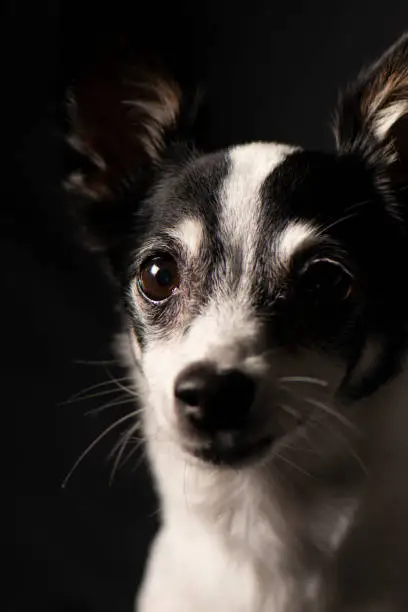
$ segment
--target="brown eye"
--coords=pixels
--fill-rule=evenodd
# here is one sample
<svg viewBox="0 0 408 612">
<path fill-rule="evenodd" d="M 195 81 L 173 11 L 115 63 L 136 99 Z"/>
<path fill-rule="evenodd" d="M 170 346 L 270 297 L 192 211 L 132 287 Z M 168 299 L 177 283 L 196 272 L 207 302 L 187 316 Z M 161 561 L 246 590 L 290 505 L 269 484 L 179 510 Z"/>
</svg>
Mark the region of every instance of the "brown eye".
<svg viewBox="0 0 408 612">
<path fill-rule="evenodd" d="M 329 259 L 319 259 L 311 262 L 304 267 L 301 273 L 298 283 L 298 287 L 304 297 L 316 303 L 325 304 L 337 304 L 346 300 L 350 297 L 353 291 L 353 276 L 339 263 Z"/>
<path fill-rule="evenodd" d="M 171 297 L 175 290 L 179 285 L 180 280 L 177 265 L 174 259 L 167 255 L 148 258 L 142 265 L 139 272 L 138 287 L 144 297 L 153 302 L 161 302 Z"/>
</svg>

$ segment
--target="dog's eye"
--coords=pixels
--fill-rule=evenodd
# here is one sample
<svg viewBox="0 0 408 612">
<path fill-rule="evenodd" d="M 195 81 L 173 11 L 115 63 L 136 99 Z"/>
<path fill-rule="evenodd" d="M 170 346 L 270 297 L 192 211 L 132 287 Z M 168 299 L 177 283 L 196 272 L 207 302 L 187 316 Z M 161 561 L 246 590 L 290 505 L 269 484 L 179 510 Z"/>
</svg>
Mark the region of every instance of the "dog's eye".
<svg viewBox="0 0 408 612">
<path fill-rule="evenodd" d="M 302 269 L 298 283 L 298 287 L 304 297 L 309 299 L 314 302 L 327 304 L 344 302 L 352 295 L 353 289 L 353 276 L 339 263 L 329 259 L 316 259 L 309 263 Z"/>
<path fill-rule="evenodd" d="M 178 286 L 180 282 L 178 268 L 174 259 L 167 255 L 148 258 L 142 265 L 139 272 L 138 287 L 144 297 L 153 302 L 161 302 L 171 297 Z"/>
</svg>

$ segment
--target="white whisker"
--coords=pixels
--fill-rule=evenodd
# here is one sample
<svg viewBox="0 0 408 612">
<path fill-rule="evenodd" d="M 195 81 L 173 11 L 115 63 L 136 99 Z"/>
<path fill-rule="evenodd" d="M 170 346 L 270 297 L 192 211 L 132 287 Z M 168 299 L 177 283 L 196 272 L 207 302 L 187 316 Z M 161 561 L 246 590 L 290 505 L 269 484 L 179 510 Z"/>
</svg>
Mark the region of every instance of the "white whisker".
<svg viewBox="0 0 408 612">
<path fill-rule="evenodd" d="M 294 469 L 307 476 L 307 477 L 314 478 L 313 475 L 299 467 L 299 466 L 288 459 L 283 455 L 279 452 L 276 452 L 276 457 L 286 463 Z"/>
<path fill-rule="evenodd" d="M 350 421 L 339 412 L 333 408 L 322 402 L 313 398 L 305 397 L 304 401 L 315 406 L 335 418 L 340 422 L 349 428 L 354 429 L 356 428 Z"/>
<path fill-rule="evenodd" d="M 94 409 L 85 412 L 85 415 L 90 415 L 94 416 L 98 414 L 108 408 L 127 404 L 134 403 L 134 398 L 130 397 L 130 398 L 123 399 L 123 396 L 118 396 L 113 400 Z M 140 408 L 138 412 L 141 410 Z M 137 411 L 133 411 L 133 413 L 135 412 Z"/>
<path fill-rule="evenodd" d="M 97 393 L 85 395 L 75 399 L 73 402 L 68 402 L 71 403 L 78 403 L 84 401 L 98 398 L 113 394 L 119 392 L 116 386 L 114 386 L 116 387 L 108 390 L 102 391 L 101 391 Z"/>
<path fill-rule="evenodd" d="M 129 442 L 137 431 L 141 429 L 141 423 L 135 423 L 128 431 L 122 434 L 121 438 L 114 448 L 109 457 L 112 458 L 116 452 L 116 455 L 112 469 L 109 482 L 111 485 L 115 475 L 120 466 L 120 463 L 124 452 Z M 143 442 L 143 438 L 139 440 L 141 444 Z"/>
<path fill-rule="evenodd" d="M 78 466 L 83 460 L 98 443 L 111 431 L 123 423 L 130 419 L 135 417 L 135 413 L 132 412 L 120 418 L 104 430 L 87 448 L 83 451 L 75 462 L 73 466 L 64 479 L 61 485 L 61 488 L 65 488 L 72 475 Z"/>
<path fill-rule="evenodd" d="M 74 359 L 73 362 L 79 365 L 91 365 L 100 366 L 115 365 L 119 365 L 119 361 L 115 360 L 116 359 L 108 360 L 92 360 Z"/>
<path fill-rule="evenodd" d="M 328 382 L 322 379 L 306 376 L 285 376 L 278 378 L 279 382 L 288 383 L 308 383 L 313 384 L 324 387 L 328 387 Z"/>
<path fill-rule="evenodd" d="M 367 467 L 362 459 L 358 453 L 352 446 L 345 436 L 341 432 L 338 428 L 334 428 L 326 421 L 315 420 L 316 424 L 324 429 L 324 430 L 329 431 L 330 436 L 336 438 L 349 454 L 357 463 L 362 470 L 365 475 L 369 475 L 369 471 Z"/>
<path fill-rule="evenodd" d="M 289 405 L 287 404 L 281 404 L 278 406 L 287 413 L 297 419 L 301 416 L 301 413 L 300 412 Z"/>
<path fill-rule="evenodd" d="M 136 440 L 136 442 L 133 447 L 129 452 L 123 462 L 123 466 L 124 465 L 129 462 L 133 455 L 137 452 L 142 448 L 142 451 L 145 447 L 144 444 L 145 440 L 142 438 Z M 132 471 L 134 472 L 138 469 L 142 462 L 144 457 L 143 458 L 144 453 L 142 452 L 139 457 L 134 466 Z"/>
<path fill-rule="evenodd" d="M 59 406 L 70 404 L 80 400 L 94 397 L 94 395 L 83 395 L 90 391 L 111 385 L 115 384 L 119 381 L 131 380 L 131 376 L 125 376 L 127 377 L 122 377 L 118 379 L 105 380 L 105 381 L 92 385 L 78 392 L 73 395 L 68 399 L 64 401 L 59 403 Z M 112 389 L 112 393 L 113 391 L 116 389 Z"/>
<path fill-rule="evenodd" d="M 131 377 L 126 377 L 122 379 L 114 379 L 112 376 L 112 382 L 113 382 L 121 389 L 130 395 L 134 397 L 139 398 L 139 394 L 135 391 L 129 387 L 127 387 L 121 383 L 122 380 L 126 380 Z M 109 376 L 111 376 L 108 370 L 107 372 Z"/>
<path fill-rule="evenodd" d="M 371 205 L 372 203 L 372 199 L 370 198 L 371 199 L 366 199 L 358 202 L 348 207 L 344 210 L 344 213 L 347 213 L 358 208 L 360 208 L 366 205 Z"/>
<path fill-rule="evenodd" d="M 321 233 L 325 233 L 329 230 L 352 218 L 356 217 L 359 213 L 358 212 L 354 212 L 354 213 L 349 214 L 342 217 L 334 221 L 327 225 L 322 227 L 320 231 Z"/>
</svg>

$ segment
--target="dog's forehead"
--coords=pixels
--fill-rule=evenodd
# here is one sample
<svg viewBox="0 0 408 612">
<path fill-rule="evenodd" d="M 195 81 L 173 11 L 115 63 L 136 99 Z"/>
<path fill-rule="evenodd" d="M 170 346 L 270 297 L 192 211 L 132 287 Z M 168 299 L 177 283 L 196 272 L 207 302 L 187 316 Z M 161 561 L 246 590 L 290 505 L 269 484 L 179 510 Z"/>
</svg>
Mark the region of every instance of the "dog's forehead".
<svg viewBox="0 0 408 612">
<path fill-rule="evenodd" d="M 311 224 L 301 219 L 289 219 L 282 209 L 274 205 L 274 195 L 268 187 L 268 181 L 275 173 L 277 169 L 299 149 L 288 145 L 275 143 L 252 143 L 231 148 L 223 152 L 199 158 L 177 176 L 172 193 L 174 200 L 171 212 L 171 218 L 167 218 L 170 235 L 186 246 L 187 250 L 193 255 L 197 255 L 203 241 L 209 237 L 214 238 L 231 252 L 239 251 L 244 258 L 248 258 L 257 249 L 256 245 L 267 231 L 266 247 L 279 241 L 279 252 L 285 256 L 289 255 L 311 234 Z"/>
<path fill-rule="evenodd" d="M 259 232 L 263 221 L 263 187 L 268 177 L 272 175 L 283 161 L 297 149 L 287 145 L 271 143 L 254 143 L 233 148 L 229 152 L 230 165 L 228 174 L 223 183 L 220 196 L 221 207 L 220 214 L 220 228 L 223 235 L 235 246 L 249 246 L 249 241 L 254 240 Z"/>
<path fill-rule="evenodd" d="M 243 217 L 247 219 L 249 214 L 259 208 L 262 195 L 262 188 L 266 180 L 285 159 L 299 149 L 287 145 L 275 143 L 251 143 L 234 147 L 212 154 L 199 157 L 183 167 L 182 171 L 176 173 L 171 186 L 172 208 L 172 215 L 183 217 L 187 215 L 200 217 L 206 223 L 218 222 L 222 216 L 225 220 L 229 219 L 233 226 Z"/>
<path fill-rule="evenodd" d="M 288 258 L 311 235 L 318 236 L 322 227 L 341 227 L 333 221 L 345 215 L 344 211 L 358 201 L 363 201 L 370 197 L 370 187 L 367 181 L 367 173 L 352 158 L 342 158 L 333 154 L 304 151 L 297 147 L 276 143 L 252 143 L 233 147 L 214 154 L 199 156 L 175 170 L 168 180 L 164 180 L 153 203 L 154 215 L 153 233 L 164 231 L 183 244 L 193 255 L 199 253 L 201 244 L 209 237 L 249 262 L 262 247 Z"/>
</svg>

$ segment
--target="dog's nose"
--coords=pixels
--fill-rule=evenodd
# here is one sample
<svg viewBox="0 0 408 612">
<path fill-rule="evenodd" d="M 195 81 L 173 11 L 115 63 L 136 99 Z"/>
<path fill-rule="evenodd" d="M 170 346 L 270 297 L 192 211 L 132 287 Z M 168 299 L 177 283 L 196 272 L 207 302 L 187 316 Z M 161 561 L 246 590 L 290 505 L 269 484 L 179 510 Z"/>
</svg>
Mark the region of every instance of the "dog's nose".
<svg viewBox="0 0 408 612">
<path fill-rule="evenodd" d="M 253 402 L 255 393 L 255 381 L 245 374 L 237 370 L 230 370 L 217 373 L 211 365 L 200 363 L 187 367 L 177 378 L 174 391 L 180 416 L 196 429 L 204 433 L 210 434 L 219 431 L 235 431 L 244 427 L 247 422 Z"/>
</svg>

